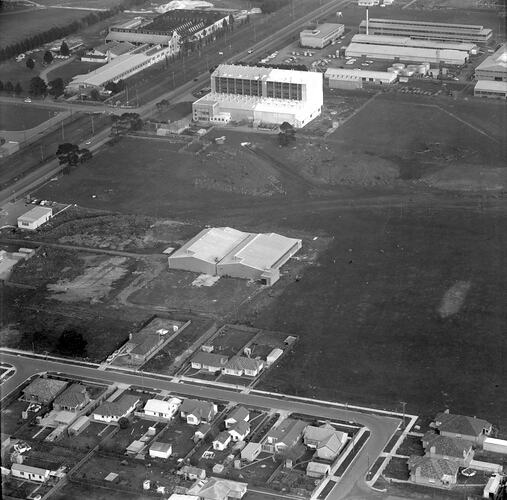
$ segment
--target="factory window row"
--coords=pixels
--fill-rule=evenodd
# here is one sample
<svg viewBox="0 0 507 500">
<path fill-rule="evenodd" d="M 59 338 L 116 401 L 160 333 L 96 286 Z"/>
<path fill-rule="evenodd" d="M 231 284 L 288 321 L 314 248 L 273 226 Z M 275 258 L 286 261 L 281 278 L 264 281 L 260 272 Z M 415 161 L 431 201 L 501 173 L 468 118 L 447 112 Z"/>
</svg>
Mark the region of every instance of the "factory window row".
<svg viewBox="0 0 507 500">
<path fill-rule="evenodd" d="M 302 100 L 302 85 L 300 84 L 281 82 L 266 82 L 267 97 L 284 99 L 295 100 Z"/>
<path fill-rule="evenodd" d="M 251 96 L 262 96 L 262 82 L 259 80 L 255 80 L 223 77 L 217 76 L 215 79 L 215 91 L 219 93 L 223 93 L 240 95 Z"/>
</svg>

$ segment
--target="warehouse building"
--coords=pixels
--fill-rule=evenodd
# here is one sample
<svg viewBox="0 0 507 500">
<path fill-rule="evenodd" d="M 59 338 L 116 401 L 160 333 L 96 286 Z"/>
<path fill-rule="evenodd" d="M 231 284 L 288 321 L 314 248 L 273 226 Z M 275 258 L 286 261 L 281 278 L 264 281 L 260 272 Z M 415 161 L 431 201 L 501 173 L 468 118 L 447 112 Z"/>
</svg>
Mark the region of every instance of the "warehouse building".
<svg viewBox="0 0 507 500">
<path fill-rule="evenodd" d="M 300 32 L 300 45 L 303 47 L 310 48 L 321 49 L 339 39 L 344 33 L 344 24 L 325 23 L 316 26 L 314 29 L 307 29 Z"/>
<path fill-rule="evenodd" d="M 475 74 L 477 80 L 488 80 L 500 82 L 507 82 L 507 41 L 494 53 L 488 57 L 480 64 L 476 67 Z"/>
<path fill-rule="evenodd" d="M 108 83 L 126 79 L 163 60 L 172 53 L 173 49 L 170 47 L 164 47 L 143 45 L 128 53 L 118 56 L 103 66 L 89 73 L 75 76 L 65 89 L 66 94 L 74 94 L 82 92 L 88 92 L 93 89 L 101 90 Z"/>
<path fill-rule="evenodd" d="M 246 279 L 259 280 L 265 284 L 271 285 L 280 278 L 280 267 L 286 263 L 301 247 L 301 240 L 285 237 L 274 233 L 260 234 L 243 232 L 227 227 L 205 229 L 172 254 L 168 259 L 169 269 L 179 269 L 213 275 L 234 277 Z"/>
<path fill-rule="evenodd" d="M 451 65 L 464 65 L 468 60 L 469 56 L 466 51 L 433 49 L 429 48 L 405 47 L 389 45 L 378 45 L 359 43 L 351 43 L 345 50 L 346 57 L 366 57 L 371 59 L 412 62 L 428 62 L 434 64 L 444 63 Z"/>
<path fill-rule="evenodd" d="M 211 92 L 193 103 L 193 120 L 217 123 L 226 123 L 230 121 L 247 121 L 253 125 L 266 124 L 280 124 L 286 121 L 297 128 L 301 128 L 320 115 L 323 102 L 322 73 L 279 69 L 263 67 L 232 65 L 219 65 L 211 76 Z"/>
<path fill-rule="evenodd" d="M 175 9 L 162 14 L 156 17 L 150 22 L 130 27 L 123 25 L 110 26 L 106 41 L 128 42 L 136 44 L 173 45 L 175 40 L 196 40 L 204 38 L 227 25 L 230 20 L 230 14 L 218 11 L 203 11 L 184 9 Z"/>
<path fill-rule="evenodd" d="M 371 18 L 369 21 L 369 34 L 374 35 L 398 36 L 441 41 L 451 41 L 473 43 L 485 43 L 492 38 L 492 30 L 479 25 L 468 25 L 449 23 L 443 23 L 423 21 L 414 21 L 387 19 Z M 359 32 L 363 34 L 366 33 L 366 20 L 363 20 L 359 27 Z"/>
<path fill-rule="evenodd" d="M 17 222 L 18 227 L 22 229 L 34 230 L 36 229 L 48 221 L 49 221 L 53 214 L 51 208 L 42 206 L 37 206 L 18 217 Z"/>
<path fill-rule="evenodd" d="M 499 81 L 481 80 L 477 82 L 474 88 L 474 96 L 481 97 L 503 99 L 507 99 L 507 81 L 503 82 Z"/>
<path fill-rule="evenodd" d="M 470 54 L 477 54 L 478 50 L 478 46 L 473 43 L 462 43 L 454 42 L 416 39 L 409 37 L 394 36 L 363 34 L 357 34 L 352 37 L 351 42 L 356 43 L 376 45 L 391 45 L 399 47 L 406 47 L 441 50 L 453 50 L 464 51 Z"/>
<path fill-rule="evenodd" d="M 398 78 L 397 74 L 392 72 L 370 71 L 366 70 L 354 69 L 328 68 L 325 73 L 324 76 L 328 81 L 329 88 L 354 89 L 363 88 L 364 85 L 388 85 L 396 82 Z"/>
</svg>

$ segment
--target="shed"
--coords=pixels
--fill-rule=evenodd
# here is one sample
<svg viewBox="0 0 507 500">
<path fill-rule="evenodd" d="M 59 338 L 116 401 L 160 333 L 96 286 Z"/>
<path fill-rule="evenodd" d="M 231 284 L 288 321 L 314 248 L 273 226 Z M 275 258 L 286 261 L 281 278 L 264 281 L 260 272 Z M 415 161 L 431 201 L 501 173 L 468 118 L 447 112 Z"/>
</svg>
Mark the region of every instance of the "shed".
<svg viewBox="0 0 507 500">
<path fill-rule="evenodd" d="M 316 478 L 320 478 L 325 476 L 329 474 L 330 470 L 330 465 L 317 462 L 309 462 L 307 466 L 306 471 L 307 476 Z"/>
<path fill-rule="evenodd" d="M 134 455 L 139 453 L 144 448 L 145 444 L 145 443 L 139 440 L 135 440 L 126 448 L 126 452 L 129 454 L 133 454 Z"/>
<path fill-rule="evenodd" d="M 168 459 L 172 452 L 172 445 L 168 443 L 154 442 L 149 449 L 149 453 L 150 457 Z"/>
<path fill-rule="evenodd" d="M 68 431 L 69 435 L 77 435 L 87 428 L 90 424 L 90 419 L 86 416 L 83 415 L 78 418 L 73 424 L 69 426 Z"/>
<path fill-rule="evenodd" d="M 283 352 L 283 350 L 279 348 L 274 348 L 268 355 L 266 359 L 266 361 L 268 366 L 272 364 L 282 356 Z"/>
<path fill-rule="evenodd" d="M 251 462 L 255 460 L 261 452 L 262 448 L 260 443 L 249 442 L 241 452 L 241 459 Z"/>
<path fill-rule="evenodd" d="M 48 207 L 41 206 L 37 206 L 17 218 L 18 227 L 23 229 L 34 230 L 36 229 L 49 220 L 52 216 L 52 208 Z"/>
<path fill-rule="evenodd" d="M 118 476 L 118 474 L 113 472 L 110 472 L 105 478 L 106 481 L 111 482 L 115 480 Z"/>
<path fill-rule="evenodd" d="M 49 479 L 50 475 L 50 470 L 16 463 L 11 465 L 11 472 L 12 476 L 28 480 L 45 483 Z"/>
</svg>

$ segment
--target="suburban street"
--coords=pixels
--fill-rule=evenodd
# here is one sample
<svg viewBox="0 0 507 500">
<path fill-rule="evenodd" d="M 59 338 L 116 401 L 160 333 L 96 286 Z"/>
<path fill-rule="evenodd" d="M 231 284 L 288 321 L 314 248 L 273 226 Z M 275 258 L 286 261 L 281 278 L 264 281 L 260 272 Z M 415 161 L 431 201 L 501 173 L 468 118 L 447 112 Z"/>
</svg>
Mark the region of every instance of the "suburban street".
<svg viewBox="0 0 507 500">
<path fill-rule="evenodd" d="M 163 390 L 192 397 L 197 397 L 236 402 L 242 404 L 306 414 L 324 419 L 344 420 L 358 423 L 368 428 L 371 434 L 364 447 L 327 498 L 337 500 L 348 498 L 352 491 L 355 498 L 359 490 L 364 497 L 372 492 L 365 483 L 364 477 L 368 469 L 383 450 L 400 423 L 400 418 L 375 415 L 336 407 L 331 407 L 303 401 L 281 394 L 277 397 L 267 396 L 261 391 L 254 390 L 248 393 L 222 387 L 175 382 L 170 379 L 155 378 L 151 375 L 147 375 L 108 370 L 98 370 L 97 365 L 84 365 L 69 362 L 11 353 L 1 350 L 0 361 L 15 366 L 16 373 L 1 384 L 0 393 L 2 400 L 13 391 L 28 378 L 37 373 L 50 372 L 60 373 L 78 379 L 82 378 L 93 379 L 101 383 L 111 384 L 116 383 Z"/>
</svg>

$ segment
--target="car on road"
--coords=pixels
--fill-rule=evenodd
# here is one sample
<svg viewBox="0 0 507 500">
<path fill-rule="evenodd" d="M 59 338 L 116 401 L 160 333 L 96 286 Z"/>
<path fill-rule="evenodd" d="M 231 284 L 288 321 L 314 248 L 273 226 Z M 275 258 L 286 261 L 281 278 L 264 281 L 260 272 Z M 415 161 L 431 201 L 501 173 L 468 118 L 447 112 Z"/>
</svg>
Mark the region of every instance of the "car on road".
<svg viewBox="0 0 507 500">
<path fill-rule="evenodd" d="M 85 143 L 86 145 L 90 145 L 92 142 L 91 138 L 90 140 L 86 141 Z"/>
<path fill-rule="evenodd" d="M 24 99 L 25 104 L 26 103 L 30 103 L 32 102 L 31 98 L 28 97 Z"/>
<path fill-rule="evenodd" d="M 246 52 L 249 54 L 253 53 L 253 51 L 254 50 L 250 49 Z"/>
<path fill-rule="evenodd" d="M 223 55 L 225 54 L 221 51 L 219 51 L 218 53 L 219 55 Z"/>
</svg>

